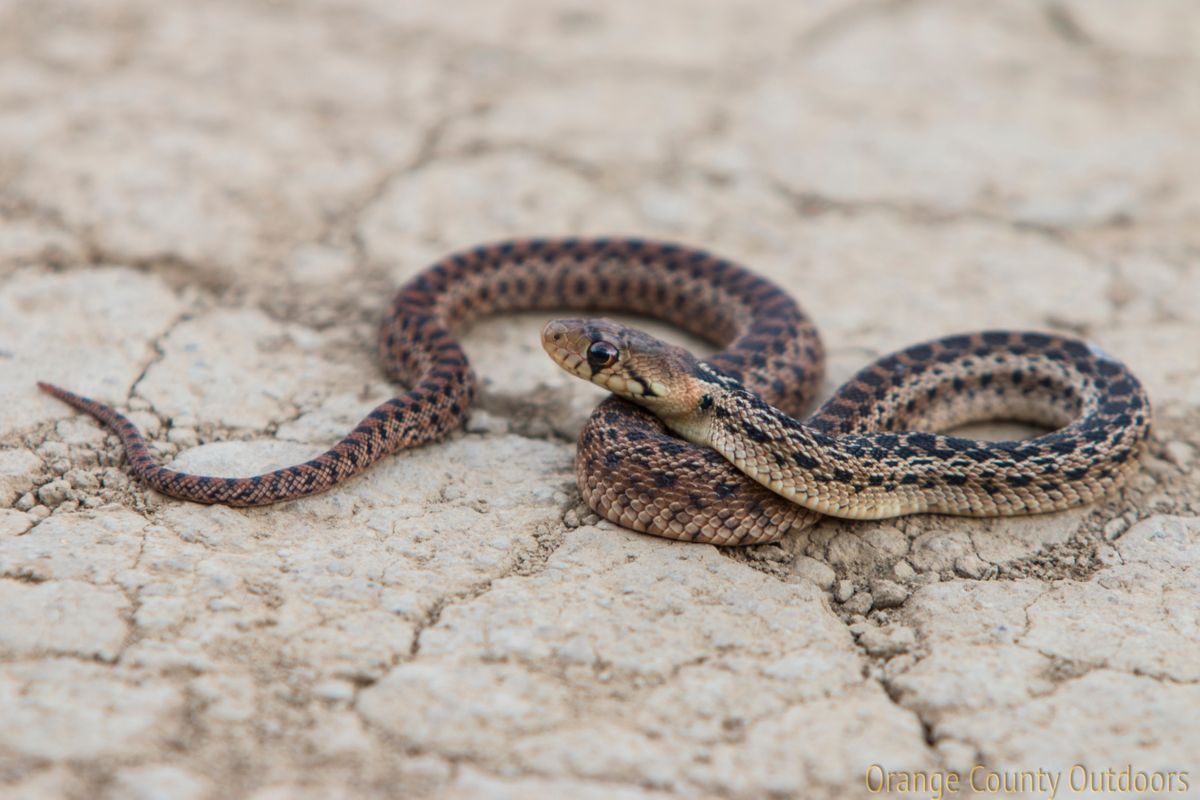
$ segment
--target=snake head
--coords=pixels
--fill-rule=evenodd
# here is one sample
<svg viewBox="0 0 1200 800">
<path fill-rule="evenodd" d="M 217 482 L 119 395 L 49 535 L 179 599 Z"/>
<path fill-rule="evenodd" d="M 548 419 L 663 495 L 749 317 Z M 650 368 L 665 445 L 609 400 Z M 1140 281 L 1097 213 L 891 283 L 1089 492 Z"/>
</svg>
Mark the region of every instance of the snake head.
<svg viewBox="0 0 1200 800">
<path fill-rule="evenodd" d="M 691 413 L 699 402 L 694 377 L 698 361 L 686 350 L 658 339 L 643 331 L 606 319 L 565 319 L 549 321 L 542 330 L 542 346 L 554 361 L 566 371 L 647 408 L 666 420 L 674 415 Z"/>
</svg>

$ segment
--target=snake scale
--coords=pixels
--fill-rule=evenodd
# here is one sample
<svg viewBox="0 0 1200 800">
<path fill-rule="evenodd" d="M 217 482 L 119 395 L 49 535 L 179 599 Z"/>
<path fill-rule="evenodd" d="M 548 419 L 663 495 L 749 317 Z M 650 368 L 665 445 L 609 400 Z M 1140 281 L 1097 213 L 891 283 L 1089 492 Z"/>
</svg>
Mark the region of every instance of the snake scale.
<svg viewBox="0 0 1200 800">
<path fill-rule="evenodd" d="M 598 406 L 580 433 L 575 469 L 582 496 L 597 513 L 622 526 L 671 538 L 725 545 L 768 542 L 813 523 L 823 513 L 852 518 L 875 518 L 922 512 L 976 515 L 1031 514 L 1091 502 L 1119 483 L 1133 467 L 1149 433 L 1150 407 L 1142 385 L 1123 365 L 1089 344 L 1066 337 L 1032 332 L 990 332 L 949 337 L 907 348 L 864 368 L 803 423 L 796 418 L 813 398 L 824 371 L 824 349 L 813 322 L 781 288 L 729 261 L 687 246 L 635 239 L 516 239 L 452 253 L 409 280 L 399 291 L 381 325 L 377 346 L 386 373 L 411 389 L 377 407 L 332 448 L 305 463 L 246 478 L 198 476 L 157 464 L 136 426 L 111 407 L 45 383 L 39 388 L 105 423 L 121 438 L 134 476 L 164 494 L 195 502 L 258 506 L 322 493 L 389 454 L 438 439 L 462 425 L 476 394 L 476 380 L 455 333 L 479 317 L 506 311 L 549 309 L 631 312 L 665 320 L 723 349 L 703 361 L 634 329 L 601 319 L 549 322 L 542 343 L 561 367 L 616 392 Z M 997 417 L 1017 419 L 1057 429 L 1034 439 L 1009 442 L 977 441 L 933 433 L 972 420 Z"/>
</svg>

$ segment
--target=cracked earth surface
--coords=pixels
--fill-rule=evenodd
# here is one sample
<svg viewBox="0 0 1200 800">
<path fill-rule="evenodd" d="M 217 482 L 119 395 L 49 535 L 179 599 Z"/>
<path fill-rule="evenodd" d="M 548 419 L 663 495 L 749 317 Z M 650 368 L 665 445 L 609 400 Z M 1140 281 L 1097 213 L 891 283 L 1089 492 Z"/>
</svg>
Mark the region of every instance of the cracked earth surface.
<svg viewBox="0 0 1200 800">
<path fill-rule="evenodd" d="M 747 2 L 290 3 L 51 3 L 0 3 L 0 755 L 0 793 L 15 797 L 434 797 L 864 797 L 867 766 L 913 771 L 1120 768 L 1200 773 L 1200 150 L 1200 8 L 1186 0 Z M 1015 521 L 919 517 L 876 523 L 826 522 L 774 545 L 728 551 L 649 538 L 595 521 L 573 487 L 573 438 L 600 393 L 556 370 L 537 347 L 538 314 L 484 321 L 464 337 L 485 389 L 467 429 L 446 442 L 391 458 L 332 493 L 247 512 L 174 502 L 130 483 L 115 438 L 33 389 L 46 379 L 127 408 L 166 461 L 209 474 L 247 474 L 311 457 L 391 391 L 373 361 L 374 328 L 394 286 L 448 250 L 510 235 L 617 232 L 680 239 L 738 258 L 791 289 L 816 317 L 832 355 L 827 391 L 873 357 L 923 338 L 991 326 L 1057 329 L 1088 337 L 1129 363 L 1150 387 L 1158 422 L 1145 464 L 1123 492 L 1092 508 Z M 993 424 L 990 436 L 1029 432 Z"/>
</svg>

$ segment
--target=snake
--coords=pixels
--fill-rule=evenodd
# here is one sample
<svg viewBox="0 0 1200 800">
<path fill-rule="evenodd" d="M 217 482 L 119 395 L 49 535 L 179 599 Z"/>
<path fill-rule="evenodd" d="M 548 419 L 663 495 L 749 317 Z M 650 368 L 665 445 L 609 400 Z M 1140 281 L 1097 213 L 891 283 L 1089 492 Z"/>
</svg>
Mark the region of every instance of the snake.
<svg viewBox="0 0 1200 800">
<path fill-rule="evenodd" d="M 825 351 L 814 321 L 786 291 L 741 265 L 699 248 L 642 238 L 514 238 L 451 253 L 409 279 L 397 292 L 380 325 L 376 346 L 386 376 L 408 389 L 380 404 L 332 447 L 306 462 L 249 477 L 206 476 L 175 470 L 156 461 L 138 427 L 112 406 L 48 383 L 38 388 L 107 425 L 120 439 L 133 477 L 162 494 L 197 503 L 252 507 L 304 498 L 339 485 L 388 455 L 439 440 L 465 424 L 479 386 L 457 334 L 481 317 L 507 312 L 561 309 L 588 313 L 625 312 L 669 322 L 718 349 L 704 360 L 639 330 L 602 318 L 550 321 L 542 331 L 543 348 L 567 371 L 613 392 L 595 408 L 579 433 L 574 470 L 582 497 L 597 514 L 623 527 L 672 539 L 721 545 L 761 544 L 811 526 L 824 515 L 871 519 L 913 513 L 996 515 L 1039 513 L 1095 501 L 1119 484 L 1134 466 L 1149 434 L 1150 408 L 1144 388 L 1125 366 L 1092 344 L 1056 334 L 996 331 L 948 337 L 907 348 L 865 367 L 802 422 L 824 378 Z M 1031 422 L 1054 430 L 1040 437 L 1012 442 L 978 441 L 932 432 L 995 416 Z"/>
</svg>

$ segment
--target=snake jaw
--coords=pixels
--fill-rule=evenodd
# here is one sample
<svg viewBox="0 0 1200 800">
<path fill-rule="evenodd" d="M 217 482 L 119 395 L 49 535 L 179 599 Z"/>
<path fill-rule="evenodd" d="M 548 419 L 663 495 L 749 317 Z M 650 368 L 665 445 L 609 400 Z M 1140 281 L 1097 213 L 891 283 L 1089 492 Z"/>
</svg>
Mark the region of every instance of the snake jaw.
<svg viewBox="0 0 1200 800">
<path fill-rule="evenodd" d="M 543 347 L 553 361 L 566 371 L 590 382 L 593 377 L 592 371 L 585 360 L 569 349 L 552 344 L 543 339 Z"/>
<path fill-rule="evenodd" d="M 618 375 L 592 371 L 586 360 L 570 349 L 556 345 L 544 338 L 543 343 L 544 349 L 557 364 L 565 370 L 600 387 L 621 395 L 640 397 L 645 395 L 645 387 L 641 382 Z"/>
</svg>

